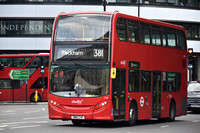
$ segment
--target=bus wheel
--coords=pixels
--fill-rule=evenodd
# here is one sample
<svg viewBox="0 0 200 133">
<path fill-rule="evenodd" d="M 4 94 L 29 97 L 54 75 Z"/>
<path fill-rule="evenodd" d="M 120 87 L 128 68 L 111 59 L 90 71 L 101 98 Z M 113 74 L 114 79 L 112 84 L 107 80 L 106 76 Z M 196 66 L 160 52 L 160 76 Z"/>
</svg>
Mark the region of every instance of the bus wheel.
<svg viewBox="0 0 200 133">
<path fill-rule="evenodd" d="M 137 121 L 137 106 L 135 104 L 131 103 L 129 111 L 129 118 L 128 125 L 131 126 L 135 125 Z"/>
<path fill-rule="evenodd" d="M 173 122 L 171 121 L 175 121 L 176 113 L 176 108 L 174 102 L 173 102 L 170 104 L 169 115 L 168 121 Z"/>
<path fill-rule="evenodd" d="M 72 120 L 72 122 L 75 126 L 79 126 L 82 125 L 82 121 L 78 120 Z"/>
</svg>

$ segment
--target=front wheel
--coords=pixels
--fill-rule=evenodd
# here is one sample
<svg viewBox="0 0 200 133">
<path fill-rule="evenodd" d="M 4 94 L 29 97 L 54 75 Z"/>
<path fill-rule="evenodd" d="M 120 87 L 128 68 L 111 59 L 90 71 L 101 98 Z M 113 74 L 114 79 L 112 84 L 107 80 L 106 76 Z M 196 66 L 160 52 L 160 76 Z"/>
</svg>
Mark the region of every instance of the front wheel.
<svg viewBox="0 0 200 133">
<path fill-rule="evenodd" d="M 130 126 L 132 126 L 136 124 L 137 120 L 137 106 L 135 104 L 131 104 L 130 106 L 129 113 L 129 120 L 127 124 Z"/>
</svg>

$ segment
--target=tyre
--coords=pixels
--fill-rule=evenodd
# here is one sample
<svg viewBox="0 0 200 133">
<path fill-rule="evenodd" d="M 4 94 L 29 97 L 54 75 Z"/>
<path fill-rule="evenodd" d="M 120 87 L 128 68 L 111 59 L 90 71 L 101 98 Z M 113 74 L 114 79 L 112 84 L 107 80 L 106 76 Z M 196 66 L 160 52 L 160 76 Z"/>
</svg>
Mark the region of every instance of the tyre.
<svg viewBox="0 0 200 133">
<path fill-rule="evenodd" d="M 129 120 L 127 124 L 128 126 L 132 126 L 136 124 L 137 120 L 137 106 L 136 105 L 132 103 L 130 106 L 129 113 Z"/>
<path fill-rule="evenodd" d="M 169 116 L 168 121 L 172 122 L 175 121 L 176 113 L 176 107 L 173 101 L 170 105 L 169 114 Z"/>
<path fill-rule="evenodd" d="M 82 125 L 82 121 L 78 120 L 72 120 L 72 122 L 75 126 L 79 126 Z"/>
</svg>

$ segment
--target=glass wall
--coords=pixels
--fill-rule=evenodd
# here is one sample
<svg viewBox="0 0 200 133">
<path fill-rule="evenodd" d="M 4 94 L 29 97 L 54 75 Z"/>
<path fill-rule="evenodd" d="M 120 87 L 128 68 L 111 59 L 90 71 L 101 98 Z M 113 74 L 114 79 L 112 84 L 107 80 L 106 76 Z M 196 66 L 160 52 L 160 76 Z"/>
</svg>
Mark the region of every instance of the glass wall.
<svg viewBox="0 0 200 133">
<path fill-rule="evenodd" d="M 200 8 L 200 0 L 107 0 L 107 4 L 112 4 L 116 5 L 120 4 L 137 5 L 140 1 L 140 4 L 149 5 L 153 5 L 170 6 L 186 7 L 191 8 Z M 79 5 L 82 4 L 86 5 L 89 4 L 101 5 L 103 0 L 0 0 L 0 3 L 33 3 L 62 3 L 79 4 Z"/>
<path fill-rule="evenodd" d="M 175 23 L 171 23 L 174 24 L 183 26 L 186 30 L 187 39 L 196 40 L 196 39 L 200 39 L 200 23 L 183 23 L 179 22 L 181 23 L 177 22 Z"/>
</svg>

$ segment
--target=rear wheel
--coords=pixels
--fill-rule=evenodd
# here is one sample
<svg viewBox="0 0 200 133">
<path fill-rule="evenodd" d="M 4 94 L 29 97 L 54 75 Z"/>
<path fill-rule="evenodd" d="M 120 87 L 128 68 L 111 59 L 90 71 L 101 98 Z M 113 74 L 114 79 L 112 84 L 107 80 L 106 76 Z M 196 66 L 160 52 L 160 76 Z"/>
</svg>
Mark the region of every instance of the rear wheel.
<svg viewBox="0 0 200 133">
<path fill-rule="evenodd" d="M 176 107 L 173 101 L 170 105 L 169 114 L 169 116 L 168 121 L 172 121 L 170 122 L 175 121 L 176 113 Z"/>
<path fill-rule="evenodd" d="M 136 105 L 132 103 L 130 106 L 129 113 L 129 120 L 127 124 L 130 126 L 132 126 L 136 124 L 137 120 L 137 106 Z"/>
</svg>

